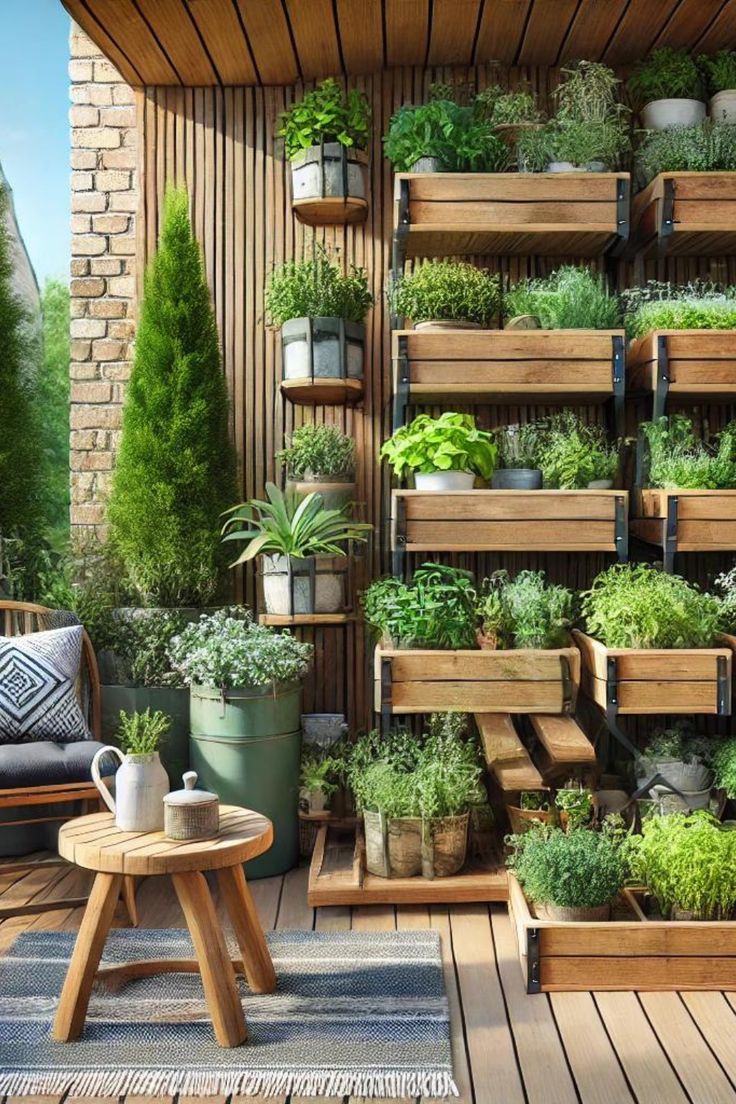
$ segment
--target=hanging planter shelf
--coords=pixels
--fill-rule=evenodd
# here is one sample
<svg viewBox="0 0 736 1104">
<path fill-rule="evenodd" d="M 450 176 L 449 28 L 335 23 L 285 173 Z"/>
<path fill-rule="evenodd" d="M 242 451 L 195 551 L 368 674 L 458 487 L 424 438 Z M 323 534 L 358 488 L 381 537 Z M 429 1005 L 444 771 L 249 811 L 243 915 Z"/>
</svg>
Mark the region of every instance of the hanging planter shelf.
<svg viewBox="0 0 736 1104">
<path fill-rule="evenodd" d="M 632 534 L 644 542 L 663 548 L 665 569 L 672 572 L 674 565 L 674 556 L 678 552 L 730 551 L 736 549 L 736 489 L 718 490 L 689 490 L 644 488 L 634 491 L 633 511 L 630 526 Z"/>
<path fill-rule="evenodd" d="M 627 353 L 627 389 L 631 394 L 651 393 L 653 397 L 653 419 L 665 414 L 668 397 L 695 402 L 736 401 L 736 330 L 664 330 L 651 332 L 632 342 Z"/>
<path fill-rule="evenodd" d="M 642 256 L 671 255 L 721 256 L 736 253 L 736 172 L 668 172 L 660 174 L 633 199 L 631 208 L 633 249 Z"/>
</svg>

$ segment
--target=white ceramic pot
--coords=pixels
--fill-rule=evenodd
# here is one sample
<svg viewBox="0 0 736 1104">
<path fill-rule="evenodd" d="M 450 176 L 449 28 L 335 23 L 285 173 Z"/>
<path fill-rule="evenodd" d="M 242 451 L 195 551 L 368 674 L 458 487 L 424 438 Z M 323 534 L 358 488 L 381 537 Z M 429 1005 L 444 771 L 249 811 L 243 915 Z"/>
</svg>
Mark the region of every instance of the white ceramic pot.
<svg viewBox="0 0 736 1104">
<path fill-rule="evenodd" d="M 158 753 L 125 755 L 115 746 L 106 746 L 97 752 L 91 764 L 91 775 L 106 805 L 114 815 L 116 827 L 123 831 L 138 832 L 149 832 L 164 829 L 164 807 L 163 800 L 170 790 L 168 777 L 160 761 Z M 102 780 L 99 771 L 99 763 L 103 756 L 109 753 L 116 755 L 122 763 L 115 776 L 115 798 Z"/>
<path fill-rule="evenodd" d="M 645 105 L 641 112 L 641 124 L 644 129 L 660 131 L 672 127 L 693 126 L 699 124 L 705 119 L 706 111 L 705 104 L 701 101 L 694 99 L 676 98 L 657 99 Z"/>
<path fill-rule="evenodd" d="M 552 161 L 547 164 L 546 171 L 549 173 L 561 173 L 578 171 L 576 167 L 572 162 L 566 161 Z"/>
<path fill-rule="evenodd" d="M 607 490 L 613 488 L 613 479 L 598 479 L 589 481 L 586 489 L 595 490 Z"/>
<path fill-rule="evenodd" d="M 709 101 L 709 113 L 714 122 L 729 124 L 736 124 L 736 89 L 731 90 L 724 90 L 715 94 Z"/>
<path fill-rule="evenodd" d="M 476 476 L 472 472 L 456 471 L 435 471 L 437 472 L 424 473 L 416 472 L 414 478 L 416 490 L 428 491 L 472 490 Z"/>
<path fill-rule="evenodd" d="M 301 786 L 299 794 L 299 803 L 300 811 L 311 814 L 322 813 L 328 809 L 327 799 L 322 789 L 309 789 Z"/>
</svg>

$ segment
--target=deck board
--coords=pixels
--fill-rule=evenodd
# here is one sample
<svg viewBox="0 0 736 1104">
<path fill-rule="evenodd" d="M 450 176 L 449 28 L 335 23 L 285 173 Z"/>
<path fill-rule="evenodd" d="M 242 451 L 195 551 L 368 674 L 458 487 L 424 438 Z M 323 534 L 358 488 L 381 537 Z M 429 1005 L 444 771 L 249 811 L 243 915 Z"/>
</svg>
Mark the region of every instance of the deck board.
<svg viewBox="0 0 736 1104">
<path fill-rule="evenodd" d="M 456 1104 L 654 1104 L 736 1104 L 736 994 L 711 992 L 641 994 L 615 993 L 561 993 L 526 996 L 505 909 L 498 905 L 332 907 L 314 910 L 306 905 L 307 869 L 302 867 L 289 875 L 252 882 L 253 898 L 265 928 L 374 931 L 436 929 L 442 936 L 443 966 L 450 1010 L 455 1075 L 460 1095 Z M 90 880 L 82 870 L 49 868 L 30 873 L 9 875 L 0 880 L 0 902 L 57 899 L 86 890 Z M 142 927 L 184 926 L 169 880 L 151 877 L 139 882 L 137 899 Z M 81 920 L 81 909 L 62 908 L 41 915 L 12 918 L 0 922 L 0 952 L 24 930 L 74 930 Z M 233 1098 L 228 1104 L 363 1104 L 363 1098 L 325 1100 L 243 1097 Z M 49 1097 L 9 1097 L 3 1104 L 116 1104 L 114 1100 Z M 225 1097 L 180 1098 L 178 1104 L 226 1104 Z M 118 1104 L 154 1104 L 153 1098 L 128 1096 Z M 115 916 L 116 926 L 128 923 L 121 905 Z"/>
</svg>

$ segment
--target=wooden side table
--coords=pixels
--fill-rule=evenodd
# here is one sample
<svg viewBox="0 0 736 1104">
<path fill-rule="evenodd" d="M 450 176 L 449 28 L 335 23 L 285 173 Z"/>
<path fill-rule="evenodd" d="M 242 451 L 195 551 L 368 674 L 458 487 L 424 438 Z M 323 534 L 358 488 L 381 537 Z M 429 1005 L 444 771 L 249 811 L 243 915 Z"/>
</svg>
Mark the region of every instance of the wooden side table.
<svg viewBox="0 0 736 1104">
<path fill-rule="evenodd" d="M 53 1027 L 53 1038 L 63 1042 L 74 1040 L 82 1033 L 95 976 L 113 982 L 165 972 L 200 972 L 217 1043 L 227 1048 L 242 1044 L 248 1037 L 235 974 L 244 973 L 251 989 L 260 994 L 274 991 L 276 980 L 273 965 L 241 864 L 267 851 L 273 840 L 272 822 L 257 813 L 234 806 L 220 806 L 220 834 L 216 838 L 198 842 L 178 842 L 167 839 L 162 831 L 147 833 L 122 832 L 115 827 L 113 816 L 108 812 L 79 817 L 61 826 L 57 847 L 61 856 L 96 874 L 67 973 Z M 145 960 L 99 970 L 99 964 L 123 881 L 126 876 L 170 874 L 195 947 L 196 960 Z M 204 871 L 216 870 L 220 892 L 243 959 L 231 961 Z"/>
</svg>

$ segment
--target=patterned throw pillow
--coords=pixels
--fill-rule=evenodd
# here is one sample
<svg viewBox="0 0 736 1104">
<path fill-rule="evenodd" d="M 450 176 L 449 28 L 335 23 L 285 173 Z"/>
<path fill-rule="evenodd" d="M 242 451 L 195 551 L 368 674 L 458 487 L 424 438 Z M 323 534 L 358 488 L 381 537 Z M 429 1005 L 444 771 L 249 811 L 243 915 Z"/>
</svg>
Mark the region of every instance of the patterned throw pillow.
<svg viewBox="0 0 736 1104">
<path fill-rule="evenodd" d="M 79 674 L 83 635 L 82 626 L 76 626 L 39 632 L 11 638 L 0 636 L 0 744 L 15 744 L 27 742 L 50 741 L 57 743 L 75 742 L 92 738 L 80 708 L 75 686 Z"/>
</svg>

